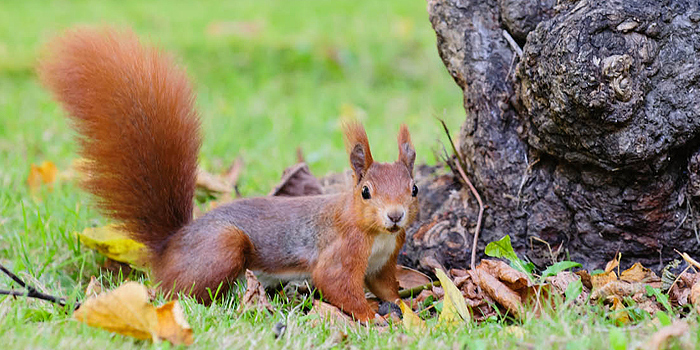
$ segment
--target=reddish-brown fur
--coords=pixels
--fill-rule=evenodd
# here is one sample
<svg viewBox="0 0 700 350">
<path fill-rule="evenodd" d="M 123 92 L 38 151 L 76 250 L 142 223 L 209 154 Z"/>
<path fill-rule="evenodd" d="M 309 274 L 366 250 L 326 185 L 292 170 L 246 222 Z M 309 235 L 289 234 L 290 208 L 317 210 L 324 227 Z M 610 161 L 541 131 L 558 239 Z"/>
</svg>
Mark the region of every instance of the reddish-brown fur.
<svg viewBox="0 0 700 350">
<path fill-rule="evenodd" d="M 274 279 L 280 279 L 289 274 L 309 275 L 325 298 L 359 320 L 366 321 L 374 318 L 375 312 L 364 297 L 364 286 L 383 299 L 394 302 L 398 297 L 398 284 L 395 274 L 396 258 L 405 238 L 405 229 L 417 215 L 417 200 L 412 194 L 413 182 L 412 173 L 415 154 L 406 125 L 402 125 L 398 136 L 399 156 L 395 163 L 377 163 L 373 161 L 364 127 L 355 121 L 345 124 L 344 133 L 355 182 L 352 188 L 343 194 L 288 198 L 266 197 L 237 200 L 218 207 L 196 220 L 191 220 L 197 154 L 200 146 L 199 121 L 193 106 L 193 95 L 185 74 L 168 57 L 156 50 L 141 46 L 134 34 L 109 30 L 78 29 L 54 41 L 39 68 L 41 78 L 70 115 L 80 136 L 81 152 L 88 161 L 85 187 L 96 196 L 103 213 L 124 224 L 133 237 L 149 246 L 151 269 L 163 290 L 189 293 L 204 302 L 210 302 L 217 291 L 222 292 L 248 268 Z"/>
<path fill-rule="evenodd" d="M 67 111 L 80 135 L 80 154 L 86 159 L 84 187 L 94 194 L 102 212 L 120 222 L 140 241 L 156 252 L 160 251 L 165 240 L 174 232 L 191 220 L 194 189 L 200 140 L 198 115 L 194 109 L 194 97 L 185 72 L 176 66 L 170 58 L 156 49 L 141 46 L 136 36 L 130 32 L 119 32 L 109 29 L 96 30 L 77 29 L 68 32 L 50 45 L 48 54 L 42 59 L 38 71 L 41 79 Z"/>
</svg>

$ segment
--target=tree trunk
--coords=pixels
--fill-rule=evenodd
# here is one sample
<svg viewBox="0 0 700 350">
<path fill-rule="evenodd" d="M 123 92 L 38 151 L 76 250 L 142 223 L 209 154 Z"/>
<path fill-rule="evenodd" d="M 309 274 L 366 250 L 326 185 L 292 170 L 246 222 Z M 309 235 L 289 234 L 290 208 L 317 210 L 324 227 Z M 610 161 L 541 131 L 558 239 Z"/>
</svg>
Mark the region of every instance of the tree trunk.
<svg viewBox="0 0 700 350">
<path fill-rule="evenodd" d="M 587 268 L 601 267 L 619 251 L 628 264 L 635 261 L 657 269 L 666 261 L 679 257 L 672 249 L 700 254 L 697 226 L 700 197 L 700 6 L 697 1 L 588 1 L 520 0 L 428 0 L 429 17 L 437 36 L 439 54 L 456 83 L 463 89 L 467 117 L 460 130 L 459 147 L 467 162 L 467 173 L 487 205 L 477 252 L 481 255 L 486 244 L 509 233 L 517 251 L 541 267 L 550 264 L 553 258 L 579 261 Z M 442 207 L 426 210 L 411 229 L 401 262 L 428 270 L 438 263 L 448 268 L 467 266 L 478 208 L 470 194 L 454 185 L 428 186 L 427 199 L 441 190 L 454 190 Z M 518 45 L 522 46 L 522 57 L 517 57 Z M 459 201 L 468 198 L 466 209 Z"/>
</svg>

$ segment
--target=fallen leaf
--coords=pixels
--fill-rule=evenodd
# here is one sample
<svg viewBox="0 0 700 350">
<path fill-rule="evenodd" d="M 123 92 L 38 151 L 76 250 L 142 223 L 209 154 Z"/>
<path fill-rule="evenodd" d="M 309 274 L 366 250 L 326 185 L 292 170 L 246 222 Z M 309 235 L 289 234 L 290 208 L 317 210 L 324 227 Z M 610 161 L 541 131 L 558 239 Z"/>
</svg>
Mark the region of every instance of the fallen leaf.
<svg viewBox="0 0 700 350">
<path fill-rule="evenodd" d="M 225 176 L 212 174 L 200 168 L 197 173 L 196 182 L 196 190 L 199 192 L 196 197 L 203 199 L 218 198 L 224 195 L 230 194 L 233 188 L 232 184 L 228 180 Z"/>
<path fill-rule="evenodd" d="M 400 289 L 410 289 L 426 285 L 432 282 L 430 278 L 426 275 L 418 271 L 401 265 L 396 265 L 396 276 L 399 283 Z"/>
<path fill-rule="evenodd" d="M 29 174 L 27 180 L 27 184 L 31 191 L 35 191 L 43 184 L 52 185 L 56 179 L 57 173 L 58 173 L 56 165 L 50 161 L 45 161 L 40 165 L 38 166 L 34 164 L 31 164 Z"/>
<path fill-rule="evenodd" d="M 607 273 L 611 272 L 616 268 L 619 266 L 621 255 L 621 253 L 618 253 L 616 257 L 612 260 L 607 263 L 604 271 Z"/>
<path fill-rule="evenodd" d="M 645 285 L 642 283 L 632 283 L 624 281 L 619 281 L 615 280 L 617 281 L 612 281 L 601 287 L 592 291 L 591 296 L 591 300 L 606 299 L 611 296 L 625 297 L 626 296 L 632 296 L 638 293 L 643 293 L 645 290 Z"/>
<path fill-rule="evenodd" d="M 504 283 L 511 289 L 516 291 L 532 285 L 527 274 L 517 270 L 501 261 L 485 259 L 480 262 L 479 267 L 480 268 L 487 271 Z"/>
<path fill-rule="evenodd" d="M 481 263 L 475 269 L 470 271 L 473 279 L 480 288 L 491 298 L 506 309 L 518 319 L 521 315 L 521 311 L 523 307 L 520 295 L 511 289 L 486 270 L 480 267 Z"/>
<path fill-rule="evenodd" d="M 461 292 L 454 284 L 450 278 L 446 275 L 444 271 L 436 268 L 435 273 L 440 282 L 445 294 L 443 301 L 443 308 L 438 319 L 438 324 L 451 326 L 460 323 L 462 320 L 468 322 L 470 321 L 470 317 L 465 300 Z"/>
<path fill-rule="evenodd" d="M 312 175 L 306 163 L 298 163 L 284 170 L 284 172 L 279 184 L 268 194 L 272 196 L 301 196 L 322 194 L 323 192 L 320 181 Z"/>
<path fill-rule="evenodd" d="M 322 320 L 326 321 L 332 325 L 339 325 L 343 326 L 347 325 L 354 326 L 358 324 L 349 316 L 336 307 L 328 303 L 318 300 L 314 300 L 312 310 L 307 314 L 312 315 L 316 315 Z M 315 320 L 311 322 L 311 326 L 318 325 L 319 321 Z"/>
<path fill-rule="evenodd" d="M 610 297 L 612 304 L 612 308 L 613 312 L 610 317 L 611 319 L 615 320 L 617 324 L 621 325 L 625 325 L 629 323 L 630 319 L 629 315 L 626 310 L 626 309 L 621 300 L 617 295 L 615 295 Z"/>
<path fill-rule="evenodd" d="M 403 323 L 404 327 L 407 331 L 417 333 L 422 332 L 426 329 L 426 325 L 424 320 L 417 316 L 413 311 L 402 299 L 399 303 L 403 316 Z"/>
<path fill-rule="evenodd" d="M 109 331 L 145 340 L 150 339 L 155 342 L 164 339 L 176 345 L 183 344 L 188 345 L 192 343 L 192 331 L 186 321 L 177 301 L 171 302 L 157 309 L 149 303 L 148 291 L 144 286 L 136 282 L 127 282 L 116 289 L 87 299 L 73 314 L 73 318 L 90 326 L 105 329 Z"/>
<path fill-rule="evenodd" d="M 171 301 L 161 306 L 156 309 L 158 323 L 157 324 L 156 332 L 159 338 L 166 340 L 174 344 L 184 344 L 188 345 L 193 343 L 193 333 L 191 328 L 185 318 L 181 307 L 178 301 Z"/>
<path fill-rule="evenodd" d="M 695 308 L 696 312 L 700 315 L 700 280 L 699 280 L 691 287 L 690 298 L 691 302 Z"/>
<path fill-rule="evenodd" d="M 688 332 L 689 326 L 687 322 L 679 320 L 676 320 L 669 326 L 664 327 L 660 329 L 655 333 L 652 336 L 648 343 L 648 349 L 657 350 L 664 349 L 666 344 L 670 338 L 675 337 L 679 337 L 683 335 Z"/>
<path fill-rule="evenodd" d="M 633 266 L 626 270 L 620 273 L 619 279 L 623 281 L 634 282 L 641 282 L 649 284 L 656 288 L 661 288 L 661 279 L 654 272 L 649 269 L 644 267 L 637 261 Z"/>
<path fill-rule="evenodd" d="M 590 275 L 590 279 L 592 286 L 592 290 L 594 291 L 601 288 L 609 283 L 614 281 L 618 281 L 617 275 L 614 271 L 610 271 L 594 275 Z"/>
<path fill-rule="evenodd" d="M 571 298 L 575 298 L 577 302 L 582 303 L 588 298 L 588 294 L 582 287 L 581 278 L 577 274 L 567 271 L 563 271 L 554 276 L 546 277 L 546 282 L 552 285 L 560 295 L 565 295 L 567 301 Z M 578 282 L 578 286 L 574 284 Z"/>
<path fill-rule="evenodd" d="M 267 310 L 271 313 L 274 313 L 274 309 L 267 299 L 267 295 L 263 286 L 257 279 L 253 272 L 247 269 L 246 270 L 245 274 L 247 289 L 241 301 L 241 307 L 251 309 Z"/>
<path fill-rule="evenodd" d="M 129 238 L 128 233 L 120 229 L 118 225 L 113 224 L 100 227 L 92 228 L 88 228 L 77 234 L 81 243 L 87 247 L 95 250 L 113 260 L 127 263 L 133 266 L 143 268 L 145 265 L 145 259 L 147 252 L 145 245 Z"/>
<path fill-rule="evenodd" d="M 95 276 L 91 276 L 90 282 L 86 288 L 85 293 L 86 297 L 93 297 L 99 295 L 102 291 L 102 287 L 98 280 L 97 280 Z"/>
<path fill-rule="evenodd" d="M 513 336 L 518 339 L 520 340 L 524 339 L 525 333 L 525 332 L 522 327 L 513 325 L 509 326 L 507 326 L 503 329 L 504 333 Z"/>
</svg>

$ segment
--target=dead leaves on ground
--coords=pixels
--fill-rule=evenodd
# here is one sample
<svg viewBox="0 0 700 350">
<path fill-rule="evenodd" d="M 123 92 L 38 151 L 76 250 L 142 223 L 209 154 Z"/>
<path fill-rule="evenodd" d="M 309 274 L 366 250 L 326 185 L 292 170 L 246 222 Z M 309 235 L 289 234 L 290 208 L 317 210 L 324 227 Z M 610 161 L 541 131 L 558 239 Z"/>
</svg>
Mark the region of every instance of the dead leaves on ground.
<svg viewBox="0 0 700 350">
<path fill-rule="evenodd" d="M 140 339 L 157 341 L 166 340 L 176 345 L 182 344 L 187 345 L 193 343 L 193 333 L 184 316 L 183 311 L 178 301 L 171 301 L 157 308 L 151 304 L 148 291 L 143 285 L 135 282 L 127 282 L 116 289 L 87 299 L 73 314 L 73 318 L 90 326 L 133 337 Z"/>
</svg>

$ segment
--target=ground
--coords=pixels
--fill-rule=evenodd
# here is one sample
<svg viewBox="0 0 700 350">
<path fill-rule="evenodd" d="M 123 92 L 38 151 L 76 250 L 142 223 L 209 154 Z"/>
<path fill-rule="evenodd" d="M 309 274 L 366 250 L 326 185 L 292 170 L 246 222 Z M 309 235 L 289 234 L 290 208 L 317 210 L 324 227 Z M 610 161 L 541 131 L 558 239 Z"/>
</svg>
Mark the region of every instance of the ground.
<svg viewBox="0 0 700 350">
<path fill-rule="evenodd" d="M 0 3 L 0 262 L 45 292 L 81 300 L 91 276 L 96 276 L 108 287 L 120 284 L 126 278 L 148 281 L 146 274 L 114 275 L 101 268 L 106 259 L 80 245 L 74 232 L 108 223 L 91 205 L 91 199 L 69 179 L 59 178 L 52 188 L 45 186 L 32 193 L 26 183 L 31 164 L 53 161 L 61 172 L 69 169 L 76 156 L 72 133 L 60 110 L 38 83 L 33 68 L 44 44 L 65 28 L 81 24 L 110 24 L 132 28 L 146 40 L 174 53 L 188 70 L 198 93 L 197 104 L 203 118 L 204 143 L 201 153 L 201 166 L 211 172 L 222 172 L 239 155 L 246 162 L 238 185 L 243 196 L 264 195 L 275 185 L 283 169 L 296 161 L 295 147 L 301 147 L 314 175 L 346 169 L 347 165 L 338 119 L 355 116 L 365 124 L 376 160 L 393 160 L 398 154 L 394 136 L 401 122 L 409 125 L 418 154 L 417 163 L 434 163 L 442 131 L 436 118 L 443 118 L 455 132 L 464 117 L 460 91 L 449 76 L 439 58 L 423 1 L 388 0 L 380 1 L 217 1 L 181 2 L 166 1 L 44 2 L 27 0 Z M 280 311 L 273 315 L 237 311 L 238 294 L 234 293 L 210 308 L 184 299 L 184 311 L 195 332 L 195 348 L 295 348 L 349 346 L 364 348 L 518 348 L 545 345 L 556 349 L 619 348 L 641 344 L 656 328 L 649 319 L 632 328 L 615 328 L 602 311 L 579 318 L 579 309 L 565 309 L 520 323 L 499 319 L 456 331 L 410 334 L 397 324 L 382 332 L 373 327 L 342 330 L 323 323 L 313 328 L 307 326 L 314 321 L 301 310 L 311 302 L 276 299 L 273 303 Z M 61 309 L 42 301 L 0 297 L 0 339 L 10 348 L 151 348 L 150 343 L 112 334 L 76 323 Z M 277 341 L 272 330 L 279 321 L 287 324 L 286 334 Z M 11 286 L 10 279 L 1 276 L 0 289 Z M 695 333 L 688 342 L 700 343 Z M 151 347 L 170 348 L 166 342 Z"/>
</svg>

